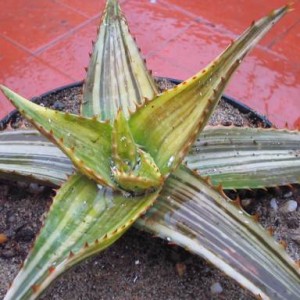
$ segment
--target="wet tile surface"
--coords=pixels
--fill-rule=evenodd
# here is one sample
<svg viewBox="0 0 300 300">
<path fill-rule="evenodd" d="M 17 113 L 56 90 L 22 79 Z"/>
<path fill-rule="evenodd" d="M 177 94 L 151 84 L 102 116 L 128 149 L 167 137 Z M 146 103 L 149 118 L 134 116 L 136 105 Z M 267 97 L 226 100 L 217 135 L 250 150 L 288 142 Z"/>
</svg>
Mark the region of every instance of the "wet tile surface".
<svg viewBox="0 0 300 300">
<path fill-rule="evenodd" d="M 275 124 L 280 127 L 284 127 L 286 122 L 292 127 L 296 125 L 295 123 L 300 114 L 299 96 L 300 86 L 300 71 L 298 66 L 291 64 L 288 60 L 284 60 L 257 48 L 253 53 L 246 58 L 239 70 L 227 88 L 226 93 L 233 96 L 241 101 L 254 108 L 260 113 L 265 115 Z"/>
<path fill-rule="evenodd" d="M 13 0 L 9 1 L 1 1 L 0 18 L 0 35 L 7 37 L 17 43 L 31 51 L 34 51 L 61 35 L 65 33 L 85 20 L 86 18 L 81 15 L 54 2 L 49 0 L 25 0 Z"/>
<path fill-rule="evenodd" d="M 254 108 L 262 114 L 267 116 L 278 126 L 284 126 L 287 121 L 290 126 L 294 126 L 300 114 L 300 106 L 297 94 L 300 92 L 300 72 L 299 65 L 293 64 L 287 59 L 283 59 L 269 51 L 258 48 L 253 51 L 245 60 L 242 64 L 226 90 L 227 94 L 241 101 Z M 149 62 L 155 73 L 156 68 L 159 70 L 164 69 L 164 64 L 170 64 L 176 68 L 165 71 L 161 70 L 163 76 L 172 77 L 175 73 L 177 78 L 184 79 L 191 76 L 205 66 L 220 53 L 227 46 L 231 39 L 230 36 L 214 32 L 210 26 L 199 24 L 195 24 L 190 27 L 175 39 L 170 41 L 164 48 L 160 50 L 158 58 L 152 62 L 151 57 Z M 177 70 L 182 68 L 182 72 Z"/>
<path fill-rule="evenodd" d="M 145 56 L 152 52 L 159 51 L 163 45 L 165 45 L 171 39 L 175 37 L 187 28 L 193 23 L 192 18 L 178 11 L 170 11 L 170 6 L 162 4 L 158 1 L 153 3 L 150 1 L 132 1 L 128 0 L 121 6 L 128 20 L 131 32 L 136 39 L 139 46 Z"/>
<path fill-rule="evenodd" d="M 299 21 L 286 31 L 284 35 L 281 36 L 276 40 L 269 44 L 269 48 L 277 53 L 281 54 L 282 55 L 288 60 L 295 59 L 299 65 L 300 63 L 300 18 Z M 299 9 L 300 11 L 300 6 Z"/>
<path fill-rule="evenodd" d="M 53 66 L 62 72 L 68 74 L 76 81 L 83 80 L 86 74 L 85 67 L 87 67 L 89 59 L 89 54 L 92 50 L 92 41 L 95 40 L 97 34 L 96 32 L 98 24 L 98 20 L 94 20 L 87 25 L 83 28 L 75 32 L 57 43 L 52 47 L 41 53 L 39 56 L 42 60 Z"/>
<path fill-rule="evenodd" d="M 223 51 L 224 48 L 230 43 L 231 39 L 229 36 L 216 32 L 209 26 L 194 22 L 193 24 L 180 34 L 173 38 L 158 51 L 155 53 L 178 66 L 190 70 L 189 77 L 203 68 L 212 60 Z M 186 78 L 182 74 L 179 78 L 184 79 Z M 168 77 L 172 76 L 171 72 Z"/>
<path fill-rule="evenodd" d="M 6 84 L 27 97 L 37 95 L 47 90 L 73 81 L 80 80 L 85 76 L 84 68 L 88 62 L 88 53 L 91 49 L 91 40 L 95 38 L 99 12 L 104 6 L 104 0 L 81 1 L 77 0 L 29 0 L 25 2 L 21 0 L 10 0 L 0 4 L 0 82 Z M 143 1 L 133 0 L 122 0 L 122 7 L 127 17 L 131 29 L 154 75 L 184 79 L 194 74 L 207 64 L 225 48 L 229 42 L 245 29 L 253 20 L 257 19 L 272 9 L 285 4 L 286 0 L 263 1 L 255 0 L 217 0 L 212 3 L 206 1 L 152 0 Z M 295 0 L 295 11 L 288 14 L 260 44 L 245 61 L 227 89 L 226 93 L 244 102 L 270 118 L 276 125 L 283 126 L 286 121 L 292 126 L 300 125 L 300 107 L 298 96 L 300 89 L 300 0 Z M 4 97 L 0 94 L 0 118 L 10 110 Z"/>
<path fill-rule="evenodd" d="M 212 2 L 206 1 L 185 1 L 184 5 L 180 0 L 162 0 L 165 2 L 174 5 L 173 9 L 177 8 L 182 11 L 183 10 L 194 16 L 198 16 L 203 22 L 207 22 L 211 24 L 215 27 L 219 27 L 230 31 L 236 34 L 238 34 L 249 26 L 253 20 L 256 20 L 274 9 L 285 5 L 289 1 L 283 0 L 262 1 L 260 0 L 231 0 L 227 1 L 221 0 L 216 0 Z M 294 22 L 298 18 L 299 14 L 293 13 L 283 20 L 284 24 L 289 24 Z M 294 6 L 298 5 L 299 0 L 294 1 Z"/>
<path fill-rule="evenodd" d="M 171 60 L 159 55 L 155 55 L 150 57 L 147 61 L 147 67 L 151 70 L 153 75 L 159 77 L 166 77 L 174 79 L 178 79 L 182 80 L 187 78 L 191 75 L 191 71 L 176 61 Z"/>
<path fill-rule="evenodd" d="M 0 76 L 0 82 L 17 92 L 21 94 L 25 97 L 30 98 L 62 85 L 72 82 L 73 80 L 55 70 L 36 58 L 19 49 L 0 37 L 0 53 L 1 51 L 0 62 L 1 67 Z M 2 119 L 13 107 L 4 96 L 1 92 L 0 95 L 0 115 Z"/>
<path fill-rule="evenodd" d="M 92 16 L 97 15 L 104 9 L 105 5 L 105 0 L 89 0 L 85 1 L 79 0 L 57 0 L 58 3 L 66 5 L 67 7 L 87 16 Z"/>
</svg>

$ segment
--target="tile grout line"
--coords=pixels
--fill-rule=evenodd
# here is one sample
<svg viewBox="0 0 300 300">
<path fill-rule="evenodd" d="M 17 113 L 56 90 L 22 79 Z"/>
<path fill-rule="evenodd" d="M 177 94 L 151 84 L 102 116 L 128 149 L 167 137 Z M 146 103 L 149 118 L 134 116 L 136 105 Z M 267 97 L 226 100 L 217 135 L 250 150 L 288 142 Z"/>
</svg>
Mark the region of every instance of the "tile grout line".
<svg viewBox="0 0 300 300">
<path fill-rule="evenodd" d="M 79 9 L 75 8 L 71 5 L 61 2 L 61 0 L 53 0 L 58 4 L 64 6 L 66 8 L 70 9 L 79 14 L 87 18 L 91 18 L 91 15 L 86 14 L 88 13 L 83 12 L 82 13 Z M 119 0 L 120 4 L 122 4 L 126 2 L 126 0 Z M 98 10 L 103 12 L 104 6 L 103 9 Z M 86 0 L 88 1 L 90 0 Z M 99 14 L 101 14 L 100 12 Z"/>
<path fill-rule="evenodd" d="M 212 22 L 208 19 L 204 18 L 203 17 L 193 13 L 186 10 L 180 6 L 175 4 L 170 3 L 166 0 L 162 0 L 160 1 L 166 5 L 164 6 L 168 6 L 180 12 L 189 17 L 191 17 L 194 22 L 199 23 L 200 23 L 211 28 L 215 28 L 219 33 L 223 33 L 229 35 L 230 38 L 234 38 L 238 35 L 235 34 L 231 31 L 223 27 L 218 24 Z"/>
<path fill-rule="evenodd" d="M 147 59 L 152 57 L 160 53 L 158 52 L 165 48 L 166 45 L 170 42 L 177 38 L 180 35 L 189 29 L 193 24 L 194 19 L 190 20 L 188 24 L 173 36 L 172 37 L 168 39 L 164 39 L 160 47 L 150 51 L 146 54 L 145 53 L 145 58 Z M 168 8 L 168 4 L 164 3 L 166 1 L 162 1 L 162 5 Z"/>
<path fill-rule="evenodd" d="M 183 33 L 189 29 L 192 25 L 193 24 L 188 24 L 176 34 L 172 37 L 168 39 L 165 39 L 160 46 L 160 47 L 155 49 L 148 52 L 145 56 L 146 59 L 150 58 L 158 54 L 159 54 L 160 51 L 166 47 L 166 45 L 170 42 L 174 40 Z"/>
<path fill-rule="evenodd" d="M 36 59 L 40 62 L 42 63 L 49 68 L 73 82 L 77 80 L 73 76 L 62 71 L 57 68 L 41 58 L 39 56 L 41 53 L 65 38 L 72 35 L 73 34 L 77 31 L 88 25 L 101 16 L 101 13 L 98 13 L 80 24 L 78 26 L 74 27 L 65 33 L 52 40 L 52 41 L 40 47 L 33 51 L 19 43 L 19 42 L 4 35 L 0 34 L 0 38 L 4 39 L 6 41 L 27 54 L 29 59 L 35 58 Z M 125 4 L 126 0 L 125 0 L 124 0 L 120 2 Z M 55 2 L 60 5 L 62 4 L 57 2 Z M 67 6 L 66 4 L 65 7 Z"/>
<path fill-rule="evenodd" d="M 74 12 L 75 12 L 88 19 L 92 17 L 87 14 L 77 9 L 72 6 L 62 2 L 59 0 L 54 0 L 57 4 L 62 6 L 73 11 Z"/>
<path fill-rule="evenodd" d="M 43 52 L 49 48 L 53 46 L 58 42 L 64 39 L 65 38 L 70 36 L 79 30 L 83 28 L 94 21 L 95 20 L 100 17 L 100 14 L 98 14 L 85 21 L 75 27 L 74 27 L 65 33 L 53 39 L 53 40 L 46 44 L 36 49 L 33 53 L 35 56 L 39 55 Z"/>
<path fill-rule="evenodd" d="M 0 38 L 4 39 L 5 40 L 10 43 L 17 48 L 23 51 L 27 54 L 29 58 L 34 58 L 41 62 L 49 68 L 66 77 L 69 79 L 74 81 L 75 79 L 69 75 L 61 71 L 55 67 L 43 60 L 37 56 L 27 48 L 17 42 L 13 40 L 8 37 L 4 36 L 0 34 Z"/>
<path fill-rule="evenodd" d="M 4 39 L 5 40 L 13 45 L 18 48 L 22 50 L 28 54 L 32 56 L 34 56 L 34 53 L 29 49 L 18 42 L 12 39 L 11 38 L 1 34 L 0 32 L 0 38 Z"/>
<path fill-rule="evenodd" d="M 287 28 L 280 34 L 270 41 L 266 46 L 268 49 L 272 49 L 274 45 L 283 40 L 286 35 L 292 30 L 300 23 L 300 19 L 299 19 Z"/>
</svg>

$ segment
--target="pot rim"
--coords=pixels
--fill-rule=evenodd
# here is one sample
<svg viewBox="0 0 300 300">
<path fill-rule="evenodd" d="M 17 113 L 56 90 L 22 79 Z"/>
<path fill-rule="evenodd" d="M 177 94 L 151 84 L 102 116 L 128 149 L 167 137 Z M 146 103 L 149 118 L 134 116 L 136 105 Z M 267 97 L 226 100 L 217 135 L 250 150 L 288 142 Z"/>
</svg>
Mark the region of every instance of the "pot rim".
<svg viewBox="0 0 300 300">
<path fill-rule="evenodd" d="M 267 118 L 266 116 L 260 114 L 253 109 L 249 107 L 249 106 L 234 98 L 223 93 L 222 99 L 229 104 L 243 113 L 249 114 L 249 117 L 255 119 L 263 124 L 263 126 L 268 128 L 273 126 L 271 122 Z M 36 102 L 41 98 L 54 94 L 66 89 L 82 86 L 84 81 L 82 80 L 55 88 L 48 91 L 30 99 L 31 101 Z M 14 109 L 14 110 L 7 114 L 0 122 L 0 130 L 4 129 L 13 117 L 18 113 L 18 109 Z M 156 79 L 166 79 L 177 85 L 177 84 L 181 84 L 182 80 L 166 77 L 161 77 L 157 76 Z"/>
</svg>

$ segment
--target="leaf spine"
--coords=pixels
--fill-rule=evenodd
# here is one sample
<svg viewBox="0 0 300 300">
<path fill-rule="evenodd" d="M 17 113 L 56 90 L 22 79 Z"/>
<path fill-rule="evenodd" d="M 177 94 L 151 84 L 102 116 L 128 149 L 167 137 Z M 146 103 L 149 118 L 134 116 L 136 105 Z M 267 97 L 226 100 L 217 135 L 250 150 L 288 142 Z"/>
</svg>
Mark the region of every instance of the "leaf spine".
<svg viewBox="0 0 300 300">
<path fill-rule="evenodd" d="M 288 245 L 286 241 L 284 240 L 280 240 L 279 243 L 286 251 Z"/>
<path fill-rule="evenodd" d="M 33 292 L 33 293 L 37 293 L 39 291 L 40 285 L 36 284 L 34 286 L 33 284 L 31 288 Z"/>
<path fill-rule="evenodd" d="M 260 215 L 257 213 L 251 216 L 252 218 L 255 222 L 259 222 L 260 219 Z"/>
</svg>

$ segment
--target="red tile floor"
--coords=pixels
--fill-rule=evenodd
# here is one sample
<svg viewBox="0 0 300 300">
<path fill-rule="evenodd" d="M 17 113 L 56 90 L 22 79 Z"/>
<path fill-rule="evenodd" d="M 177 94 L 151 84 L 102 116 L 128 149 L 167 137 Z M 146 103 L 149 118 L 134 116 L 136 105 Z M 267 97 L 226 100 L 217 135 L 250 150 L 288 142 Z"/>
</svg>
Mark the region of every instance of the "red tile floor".
<svg viewBox="0 0 300 300">
<path fill-rule="evenodd" d="M 95 35 L 100 13 L 104 5 L 104 0 L 10 0 L 0 3 L 0 82 L 6 85 L 26 97 L 33 97 L 50 89 L 83 79 L 85 75 L 84 69 L 88 61 L 88 53 L 91 49 L 91 42 Z M 247 27 L 252 21 L 266 14 L 274 8 L 285 4 L 287 0 L 216 0 L 211 2 L 200 0 L 122 0 L 122 8 L 127 16 L 132 33 L 135 35 L 150 68 L 155 75 L 184 79 L 193 75 L 224 49 L 227 44 Z M 227 94 L 251 106 L 261 113 L 266 115 L 276 126 L 283 127 L 286 121 L 291 128 L 300 126 L 300 0 L 295 0 L 294 10 L 285 17 L 247 58 L 227 89 Z M 12 108 L 1 93 L 0 98 L 0 119 Z"/>
</svg>

